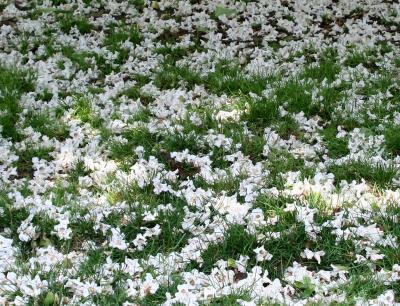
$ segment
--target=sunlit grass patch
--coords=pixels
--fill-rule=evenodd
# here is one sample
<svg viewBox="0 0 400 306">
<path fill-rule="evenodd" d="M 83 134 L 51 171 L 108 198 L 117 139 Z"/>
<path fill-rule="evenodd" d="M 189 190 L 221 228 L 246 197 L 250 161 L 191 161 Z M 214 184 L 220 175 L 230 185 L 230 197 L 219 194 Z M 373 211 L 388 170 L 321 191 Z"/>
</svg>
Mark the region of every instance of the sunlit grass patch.
<svg viewBox="0 0 400 306">
<path fill-rule="evenodd" d="M 383 293 L 388 289 L 383 282 L 376 278 L 376 276 L 370 272 L 371 273 L 359 274 L 355 274 L 350 276 L 350 281 L 340 287 L 340 289 L 343 289 L 346 294 L 346 298 L 349 303 L 353 304 L 356 300 L 361 298 L 366 299 L 372 299 Z"/>
<path fill-rule="evenodd" d="M 102 118 L 96 114 L 92 106 L 92 103 L 90 99 L 82 96 L 80 98 L 79 96 L 75 98 L 74 111 L 74 115 L 84 123 L 88 123 L 89 124 L 94 128 L 99 128 L 102 126 L 102 122 L 103 122 Z"/>
</svg>

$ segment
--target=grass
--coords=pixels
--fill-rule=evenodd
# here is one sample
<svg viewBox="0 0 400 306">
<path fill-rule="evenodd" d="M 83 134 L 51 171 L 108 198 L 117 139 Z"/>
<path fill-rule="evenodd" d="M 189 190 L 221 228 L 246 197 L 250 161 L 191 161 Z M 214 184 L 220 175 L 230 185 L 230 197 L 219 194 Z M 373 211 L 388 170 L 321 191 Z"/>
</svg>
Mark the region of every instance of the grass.
<svg viewBox="0 0 400 306">
<path fill-rule="evenodd" d="M 211 93 L 218 94 L 228 94 L 233 96 L 241 94 L 246 95 L 250 93 L 261 94 L 265 88 L 274 78 L 273 76 L 261 75 L 247 76 L 241 71 L 241 67 L 237 64 L 224 61 L 219 62 L 215 67 L 215 71 L 208 74 L 207 76 L 203 77 L 198 73 L 184 66 L 180 67 L 175 65 L 169 60 L 163 62 L 163 64 L 157 72 L 156 71 L 154 84 L 161 89 L 170 89 L 184 86 L 190 89 L 197 85 L 204 85 Z"/>
<path fill-rule="evenodd" d="M 201 270 L 205 272 L 210 272 L 214 266 L 217 260 L 223 259 L 227 260 L 230 258 L 239 259 L 239 255 L 243 255 L 254 256 L 253 251 L 257 246 L 257 240 L 255 236 L 250 234 L 246 232 L 244 226 L 240 225 L 231 225 L 225 233 L 223 242 L 217 243 L 211 243 L 208 247 L 202 254 L 203 262 L 201 266 Z"/>
<path fill-rule="evenodd" d="M 307 90 L 308 85 L 304 83 L 304 81 L 294 79 L 289 81 L 282 84 L 277 88 L 275 92 L 277 100 L 280 105 L 287 104 L 287 111 L 294 113 L 304 112 L 307 117 L 315 115 L 318 111 L 317 106 L 312 103 L 311 94 Z"/>
<path fill-rule="evenodd" d="M 212 299 L 209 303 L 205 303 L 201 305 L 207 305 L 210 303 L 212 303 L 212 305 L 221 306 L 225 306 L 236 305 L 234 306 L 241 305 L 236 301 L 238 300 L 242 300 L 247 301 L 251 300 L 249 296 L 249 293 L 235 293 L 237 294 L 232 294 L 226 295 L 222 297 Z"/>
<path fill-rule="evenodd" d="M 400 126 L 398 125 L 393 125 L 395 126 L 390 126 L 386 128 L 384 134 L 385 138 L 385 142 L 386 148 L 388 152 L 394 155 L 400 155 Z"/>
<path fill-rule="evenodd" d="M 337 132 L 336 126 L 332 125 L 330 125 L 321 131 L 321 132 L 324 142 L 325 145 L 328 150 L 328 156 L 332 158 L 338 158 L 343 157 L 349 154 L 350 152 L 349 148 L 348 147 L 348 141 L 347 137 L 340 138 L 336 137 L 338 130 Z"/>
<path fill-rule="evenodd" d="M 46 112 L 39 113 L 32 113 L 27 116 L 24 123 L 25 127 L 32 127 L 36 131 L 51 138 L 55 138 L 61 141 L 65 140 L 69 136 L 69 132 L 68 128 L 66 124 L 61 122 L 57 119 L 52 117 L 50 113 Z"/>
<path fill-rule="evenodd" d="M 328 168 L 328 172 L 335 174 L 335 181 L 337 185 L 343 180 L 350 182 L 354 180 L 358 182 L 363 179 L 369 183 L 378 187 L 383 188 L 387 188 L 391 186 L 392 179 L 396 177 L 399 173 L 399 169 L 395 166 L 390 165 L 388 166 L 378 165 L 374 165 L 365 161 L 352 161 L 342 165 L 333 165 Z"/>
<path fill-rule="evenodd" d="M 94 128 L 100 128 L 102 125 L 102 119 L 96 114 L 95 113 L 92 106 L 92 102 L 87 98 L 83 97 L 76 97 L 75 99 L 74 110 L 74 115 L 84 123 L 88 123 L 89 124 Z"/>
<path fill-rule="evenodd" d="M 7 68 L 3 66 L 0 66 L 0 104 L 2 112 L 0 116 L 0 125 L 2 126 L 1 133 L 3 137 L 10 138 L 14 141 L 18 141 L 22 139 L 22 136 L 19 132 L 16 125 L 19 119 L 19 114 L 22 110 L 19 100 L 23 94 L 34 90 L 33 80 L 33 76 L 31 72 L 22 71 L 22 70 L 14 68 Z"/>
<path fill-rule="evenodd" d="M 127 159 L 132 161 L 136 160 L 133 154 L 134 149 L 139 146 L 143 146 L 146 159 L 151 155 L 153 150 L 156 146 L 159 138 L 155 135 L 151 134 L 149 130 L 143 127 L 142 128 L 138 128 L 124 131 L 122 135 L 127 141 L 126 143 L 114 142 L 110 142 L 110 157 L 117 160 L 125 160 Z"/>
<path fill-rule="evenodd" d="M 341 70 L 341 68 L 337 61 L 337 52 L 332 49 L 326 49 L 322 54 L 320 58 L 318 63 L 306 67 L 302 75 L 303 77 L 307 78 L 311 78 L 321 82 L 325 79 L 329 82 L 335 81 L 337 75 Z"/>
<path fill-rule="evenodd" d="M 27 148 L 29 149 L 22 151 L 16 153 L 19 157 L 19 158 L 15 163 L 15 165 L 17 169 L 18 176 L 23 177 L 29 178 L 33 178 L 34 169 L 33 168 L 32 158 L 36 157 L 36 158 L 40 159 L 51 160 L 52 158 L 50 154 L 52 151 L 53 153 L 54 148 L 50 147 L 51 148 L 37 148 L 39 149 Z"/>
<path fill-rule="evenodd" d="M 93 28 L 91 24 L 88 20 L 88 19 L 83 16 L 78 17 L 73 15 L 74 14 L 70 12 L 66 12 L 66 13 L 61 14 L 59 18 L 59 28 L 65 33 L 69 33 L 73 27 L 77 28 L 80 34 L 86 34 L 90 33 Z"/>
<path fill-rule="evenodd" d="M 290 171 L 296 172 L 300 170 L 302 178 L 308 178 L 313 177 L 314 173 L 313 169 L 305 166 L 304 160 L 301 158 L 297 158 L 288 152 L 284 150 L 273 150 L 269 153 L 268 160 L 268 169 L 270 173 L 267 178 L 268 186 L 274 186 L 280 189 L 284 188 L 285 181 L 283 175 Z"/>
<path fill-rule="evenodd" d="M 361 297 L 365 299 L 371 299 L 375 298 L 382 293 L 387 290 L 386 286 L 373 275 L 369 273 L 365 275 L 360 275 L 356 274 L 350 278 L 350 282 L 345 285 L 341 288 L 346 292 L 346 296 L 349 301 L 354 300 L 354 298 L 359 298 Z"/>
<path fill-rule="evenodd" d="M 249 122 L 249 126 L 253 126 L 253 131 L 267 126 L 276 121 L 279 117 L 278 104 L 274 101 L 267 99 L 263 99 L 259 101 L 251 99 L 249 103 L 249 111 L 245 113 L 242 117 L 245 121 Z"/>
<path fill-rule="evenodd" d="M 374 214 L 374 219 L 378 225 L 386 232 L 391 233 L 395 240 L 400 238 L 400 230 L 398 226 L 396 221 L 398 213 L 400 213 L 400 209 L 395 203 L 391 203 L 387 209 L 387 213 L 383 213 L 382 211 L 377 210 Z M 387 269 L 391 269 L 398 261 L 400 257 L 400 250 L 397 248 L 393 248 L 390 246 L 380 246 L 379 249 L 381 253 L 385 255 L 382 261 L 381 265 Z M 398 293 L 400 288 L 396 287 L 396 290 Z"/>
<path fill-rule="evenodd" d="M 129 48 L 123 48 L 122 44 L 126 42 L 130 42 L 131 44 L 136 45 L 142 41 L 142 37 L 138 25 L 133 25 L 127 28 L 115 25 L 110 28 L 109 32 L 104 41 L 104 45 L 112 52 L 118 52 L 118 58 L 117 60 L 118 64 L 122 64 L 128 59 L 129 55 Z"/>
<path fill-rule="evenodd" d="M 135 213 L 136 217 L 128 219 L 125 223 L 121 225 L 121 215 L 112 213 L 105 219 L 108 223 L 121 228 L 121 232 L 125 235 L 127 243 L 133 241 L 139 233 L 143 233 L 142 227 L 151 228 L 158 224 L 161 231 L 160 235 L 153 237 L 149 240 L 145 250 L 135 250 L 128 255 L 134 258 L 146 258 L 150 255 L 155 255 L 158 253 L 164 253 L 178 251 L 187 243 L 187 239 L 191 236 L 190 233 L 181 232 L 178 226 L 182 223 L 184 216 L 184 210 L 185 202 L 178 198 L 165 192 L 163 192 L 157 195 L 152 192 L 153 190 L 151 186 L 146 186 L 142 189 L 136 185 L 132 185 L 122 189 L 113 195 L 116 201 L 125 201 L 132 204 L 130 213 Z M 175 207 L 173 211 L 160 212 L 155 221 L 146 221 L 143 217 L 146 212 L 154 210 L 158 205 L 170 203 Z M 124 251 L 114 250 L 112 254 L 113 261 L 122 262 L 127 254 Z"/>
<path fill-rule="evenodd" d="M 8 196 L 5 190 L 0 190 L 0 207 L 3 209 L 4 213 L 0 221 L 0 229 L 3 230 L 9 227 L 13 235 L 17 235 L 17 230 L 21 222 L 29 216 L 29 212 L 25 208 L 17 209 L 12 205 L 12 200 Z"/>
<path fill-rule="evenodd" d="M 61 51 L 63 55 L 72 61 L 81 70 L 86 71 L 91 68 L 92 68 L 92 65 L 89 60 L 91 58 L 95 55 L 89 52 L 81 52 L 77 51 L 71 46 L 64 46 Z"/>
</svg>

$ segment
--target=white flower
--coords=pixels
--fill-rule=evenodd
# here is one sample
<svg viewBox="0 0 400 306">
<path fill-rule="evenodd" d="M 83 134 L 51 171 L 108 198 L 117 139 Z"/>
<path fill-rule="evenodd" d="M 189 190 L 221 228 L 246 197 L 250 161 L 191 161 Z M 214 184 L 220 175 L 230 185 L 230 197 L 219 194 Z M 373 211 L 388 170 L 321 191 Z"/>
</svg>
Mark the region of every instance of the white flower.
<svg viewBox="0 0 400 306">
<path fill-rule="evenodd" d="M 215 116 L 215 119 L 222 122 L 231 121 L 237 122 L 240 118 L 241 113 L 237 110 L 229 111 L 224 111 L 220 110 Z"/>
<path fill-rule="evenodd" d="M 68 227 L 69 222 L 68 218 L 64 218 L 59 220 L 59 224 L 56 225 L 55 224 L 53 233 L 54 233 L 62 240 L 67 240 L 71 238 L 72 230 L 69 228 Z"/>
<path fill-rule="evenodd" d="M 145 281 L 141 283 L 139 293 L 140 297 L 144 297 L 150 294 L 153 294 L 158 290 L 159 286 L 159 285 L 156 280 L 155 281 L 151 275 L 152 274 L 147 273 L 145 279 Z"/>
<path fill-rule="evenodd" d="M 307 248 L 300 254 L 302 258 L 305 258 L 310 259 L 315 258 L 319 265 L 321 262 L 321 256 L 324 256 L 325 254 L 325 252 L 324 251 L 320 251 L 314 252 Z"/>
<path fill-rule="evenodd" d="M 259 208 L 255 208 L 257 209 L 253 209 L 247 217 L 249 219 L 249 223 L 250 223 L 256 227 L 264 226 L 266 223 L 264 219 L 264 215 L 262 210 Z"/>
<path fill-rule="evenodd" d="M 226 218 L 228 222 L 235 223 L 243 223 L 244 221 L 245 216 L 246 216 L 249 209 L 249 206 L 245 204 L 240 204 L 236 199 L 236 194 L 234 195 L 229 197 L 224 195 L 218 198 L 216 204 L 217 205 L 215 205 L 219 212 L 223 214 L 227 214 Z"/>
<path fill-rule="evenodd" d="M 23 221 L 20 225 L 17 231 L 19 234 L 19 239 L 24 242 L 27 242 L 35 238 L 36 234 L 36 226 L 34 226 L 31 222 L 32 218 L 30 216 L 28 219 Z"/>
<path fill-rule="evenodd" d="M 0 273 L 6 272 L 9 268 L 13 266 L 15 262 L 15 257 L 17 249 L 16 248 L 12 246 L 14 240 L 6 238 L 1 235 L 0 236 Z"/>
<path fill-rule="evenodd" d="M 147 238 L 143 235 L 142 234 L 138 234 L 134 240 L 133 239 L 133 244 L 136 246 L 139 251 L 144 249 L 144 248 L 147 243 Z"/>
<path fill-rule="evenodd" d="M 109 245 L 114 248 L 116 248 L 122 250 L 126 250 L 128 247 L 124 239 L 125 237 L 123 233 L 122 234 L 119 228 L 112 228 L 111 230 L 112 234 Z"/>
<path fill-rule="evenodd" d="M 256 259 L 258 262 L 263 261 L 270 261 L 272 259 L 273 255 L 269 253 L 269 252 L 265 250 L 264 245 L 253 250 L 256 254 Z"/>
<path fill-rule="evenodd" d="M 369 247 L 367 247 L 365 248 L 366 252 L 366 257 L 372 260 L 370 261 L 377 261 L 382 259 L 386 256 L 383 254 L 379 254 L 378 251 Z"/>
<path fill-rule="evenodd" d="M 136 259 L 125 258 L 125 266 L 123 270 L 126 274 L 127 273 L 132 276 L 136 275 L 141 272 L 143 271 L 143 269 L 140 265 L 138 260 Z"/>
<path fill-rule="evenodd" d="M 46 280 L 41 280 L 38 274 L 33 279 L 29 279 L 31 278 L 27 276 L 22 277 L 19 281 L 21 285 L 20 284 L 20 289 L 24 295 L 27 295 L 32 297 L 36 297 L 40 295 L 43 291 L 47 289 L 48 284 Z"/>
<path fill-rule="evenodd" d="M 128 279 L 127 282 L 127 289 L 126 291 L 128 296 L 131 297 L 136 297 L 138 294 L 138 283 L 133 281 L 130 279 Z"/>
</svg>

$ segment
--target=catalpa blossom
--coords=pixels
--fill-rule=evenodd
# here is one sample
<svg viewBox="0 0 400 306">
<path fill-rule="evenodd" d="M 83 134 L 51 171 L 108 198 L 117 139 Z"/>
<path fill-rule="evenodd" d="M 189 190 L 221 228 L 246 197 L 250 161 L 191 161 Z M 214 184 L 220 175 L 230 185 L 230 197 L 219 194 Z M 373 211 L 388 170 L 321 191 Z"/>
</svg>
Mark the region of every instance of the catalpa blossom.
<svg viewBox="0 0 400 306">
<path fill-rule="evenodd" d="M 243 223 L 244 219 L 248 212 L 249 208 L 249 206 L 245 204 L 240 204 L 237 200 L 237 196 L 233 195 L 229 197 L 224 195 L 221 195 L 217 200 L 215 204 L 216 209 L 222 214 L 226 215 L 226 218 L 228 222 L 235 223 Z"/>
<path fill-rule="evenodd" d="M 220 110 L 215 116 L 215 119 L 222 122 L 227 121 L 232 121 L 237 122 L 240 118 L 241 113 L 237 110 L 228 111 L 224 111 Z"/>
<path fill-rule="evenodd" d="M 19 288 L 24 295 L 27 295 L 32 297 L 36 297 L 46 290 L 48 286 L 48 282 L 45 280 L 41 280 L 38 274 L 32 279 L 31 280 L 30 276 L 23 276 L 22 278 L 18 279 L 19 287 Z"/>
<path fill-rule="evenodd" d="M 138 234 L 134 240 L 133 239 L 133 243 L 135 246 L 139 251 L 143 250 L 145 246 L 147 243 L 147 237 L 142 234 Z"/>
<path fill-rule="evenodd" d="M 100 294 L 102 291 L 102 287 L 96 284 L 97 283 L 93 281 L 81 282 L 80 280 L 76 279 L 69 279 L 66 284 L 65 287 L 69 288 L 79 297 L 87 298 L 87 297 Z"/>
<path fill-rule="evenodd" d="M 3 273 L 7 271 L 14 265 L 15 259 L 15 254 L 17 250 L 17 248 L 13 247 L 13 240 L 0 235 L 0 273 Z"/>
<path fill-rule="evenodd" d="M 30 217 L 22 222 L 21 223 L 17 231 L 19 234 L 19 239 L 24 242 L 27 242 L 35 238 L 36 236 L 36 226 L 34 226 L 31 222 L 33 218 L 33 216 L 30 216 Z"/>
<path fill-rule="evenodd" d="M 69 219 L 67 218 L 61 218 L 63 219 L 59 219 L 59 223 L 58 224 L 54 226 L 54 230 L 52 233 L 56 234 L 61 240 L 67 240 L 71 238 L 72 230 L 68 227 L 69 223 Z"/>
<path fill-rule="evenodd" d="M 314 258 L 318 263 L 319 265 L 321 262 L 321 256 L 324 256 L 325 254 L 325 252 L 324 251 L 320 251 L 314 252 L 306 248 L 305 250 L 300 253 L 301 257 L 304 258 L 310 259 Z"/>
<path fill-rule="evenodd" d="M 143 269 L 140 264 L 138 259 L 131 259 L 126 257 L 125 260 L 125 265 L 124 265 L 122 270 L 132 276 L 133 276 L 137 275 L 143 271 Z"/>
<path fill-rule="evenodd" d="M 130 297 L 136 297 L 138 294 L 138 282 L 134 281 L 130 279 L 128 279 L 126 283 L 127 286 L 126 291 L 127 295 Z"/>
<path fill-rule="evenodd" d="M 262 210 L 263 209 L 257 208 L 255 209 L 254 209 L 248 214 L 247 218 L 249 222 L 249 225 L 256 227 L 261 227 L 265 225 L 266 225 L 266 221 L 264 219 L 264 214 Z"/>
<path fill-rule="evenodd" d="M 256 255 L 256 259 L 258 262 L 265 261 L 270 261 L 272 259 L 273 255 L 271 254 L 266 250 L 265 251 L 264 245 L 253 250 Z"/>
<path fill-rule="evenodd" d="M 126 236 L 122 233 L 121 232 L 119 228 L 111 228 L 111 232 L 112 234 L 110 239 L 109 246 L 115 248 L 122 250 L 126 250 L 128 247 L 128 246 L 124 239 L 125 237 Z"/>
<path fill-rule="evenodd" d="M 158 290 L 159 286 L 158 282 L 150 275 L 152 274 L 147 273 L 145 277 L 145 280 L 140 284 L 139 293 L 140 297 L 144 297 L 148 295 L 153 294 Z"/>
</svg>

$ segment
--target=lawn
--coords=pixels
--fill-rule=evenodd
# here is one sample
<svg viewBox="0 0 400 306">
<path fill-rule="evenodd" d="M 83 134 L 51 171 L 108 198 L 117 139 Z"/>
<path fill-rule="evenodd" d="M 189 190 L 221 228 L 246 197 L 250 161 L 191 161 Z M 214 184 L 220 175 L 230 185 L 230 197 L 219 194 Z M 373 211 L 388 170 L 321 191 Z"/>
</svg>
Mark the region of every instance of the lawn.
<svg viewBox="0 0 400 306">
<path fill-rule="evenodd" d="M 1 0 L 0 5 L 0 305 L 120 305 L 124 306 L 179 305 L 265 305 L 400 305 L 400 297 L 400 6 L 396 1 L 194 0 L 112 0 Z"/>
</svg>

